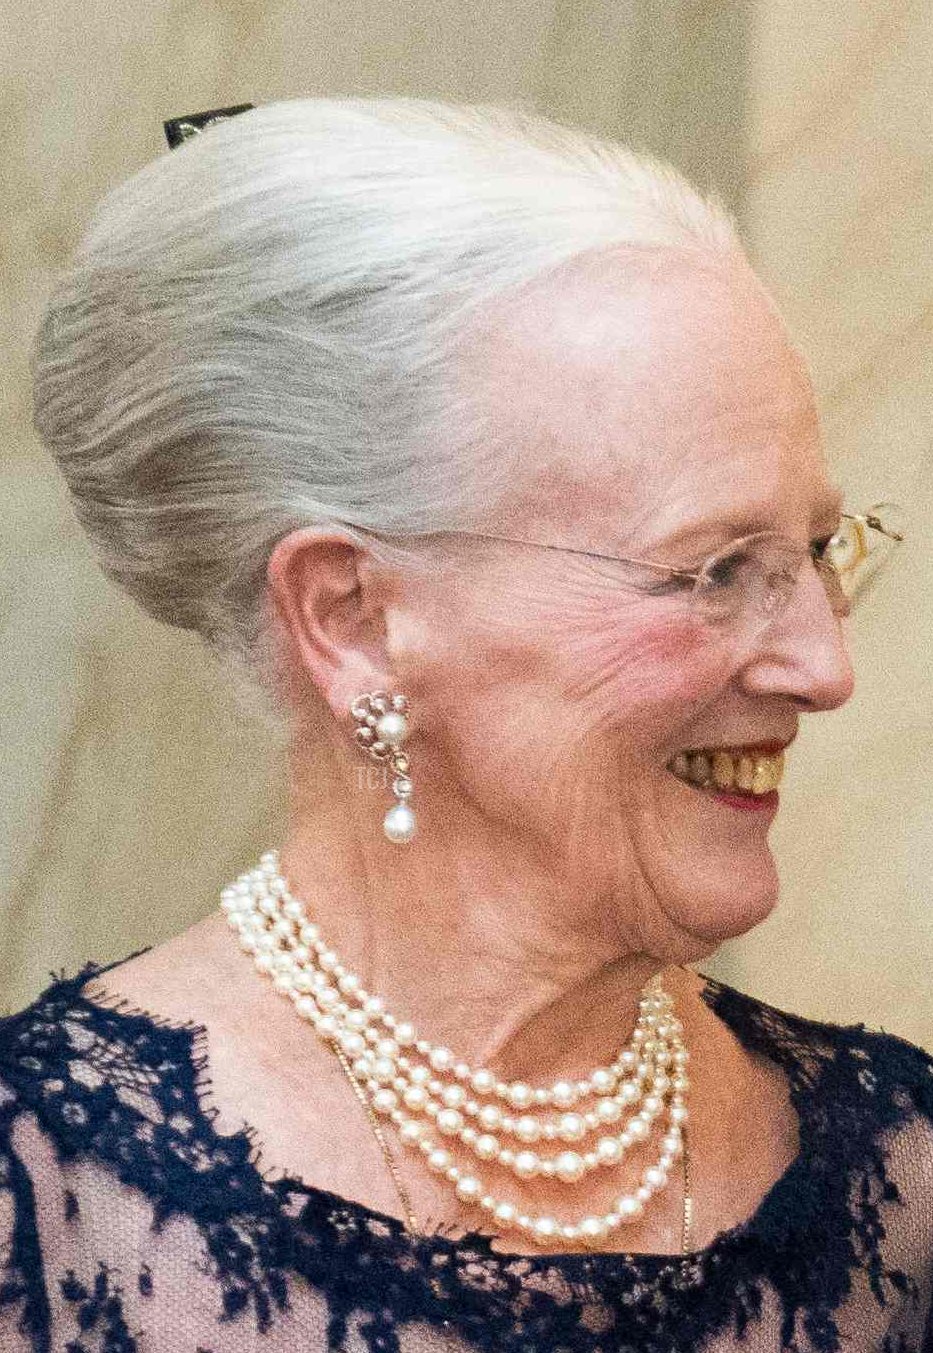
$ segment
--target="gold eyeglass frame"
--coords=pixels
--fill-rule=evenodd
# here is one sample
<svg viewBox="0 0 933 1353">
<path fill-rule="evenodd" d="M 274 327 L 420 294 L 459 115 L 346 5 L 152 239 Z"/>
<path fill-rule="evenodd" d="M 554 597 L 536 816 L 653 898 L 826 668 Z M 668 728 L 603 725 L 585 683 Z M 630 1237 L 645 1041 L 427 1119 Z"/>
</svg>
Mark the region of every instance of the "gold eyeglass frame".
<svg viewBox="0 0 933 1353">
<path fill-rule="evenodd" d="M 634 564 L 692 580 L 696 585 L 707 573 L 710 564 L 748 542 L 766 539 L 794 543 L 777 532 L 758 532 L 737 538 L 712 553 L 695 572 L 649 559 L 621 556 L 490 533 L 452 530 L 435 533 L 439 535 L 449 535 L 522 545 L 609 562 Z M 863 585 L 855 586 L 851 592 L 845 590 L 844 581 L 857 573 L 872 554 L 868 532 L 874 530 L 897 544 L 905 539 L 904 534 L 885 525 L 879 514 L 885 509 L 898 512 L 903 511 L 897 503 L 878 503 L 861 513 L 841 512 L 841 517 L 857 524 L 856 535 L 859 552 L 854 562 L 843 570 L 813 554 L 813 544 L 802 548 L 800 559 L 801 565 L 808 552 L 819 572 L 825 566 L 831 568 L 833 580 L 838 582 L 849 603 L 854 602 L 862 593 Z M 839 531 L 827 539 L 827 548 Z"/>
</svg>

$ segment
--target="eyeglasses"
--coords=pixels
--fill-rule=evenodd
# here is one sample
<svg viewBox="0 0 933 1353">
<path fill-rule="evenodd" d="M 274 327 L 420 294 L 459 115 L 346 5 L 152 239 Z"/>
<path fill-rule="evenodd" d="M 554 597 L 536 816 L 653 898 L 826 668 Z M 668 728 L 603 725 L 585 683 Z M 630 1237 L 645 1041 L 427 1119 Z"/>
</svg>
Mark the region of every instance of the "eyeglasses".
<svg viewBox="0 0 933 1353">
<path fill-rule="evenodd" d="M 904 536 L 902 525 L 903 509 L 894 503 L 879 503 L 862 513 L 842 513 L 841 525 L 830 538 L 802 545 L 774 532 L 759 532 L 736 539 L 706 559 L 696 572 L 645 559 L 611 555 L 488 533 L 451 531 L 438 533 L 526 546 L 653 570 L 667 575 L 660 583 L 632 577 L 624 583 L 643 594 L 681 599 L 707 623 L 727 628 L 731 637 L 753 638 L 786 609 L 797 586 L 803 564 L 808 558 L 813 562 L 835 615 L 846 617 Z"/>
</svg>

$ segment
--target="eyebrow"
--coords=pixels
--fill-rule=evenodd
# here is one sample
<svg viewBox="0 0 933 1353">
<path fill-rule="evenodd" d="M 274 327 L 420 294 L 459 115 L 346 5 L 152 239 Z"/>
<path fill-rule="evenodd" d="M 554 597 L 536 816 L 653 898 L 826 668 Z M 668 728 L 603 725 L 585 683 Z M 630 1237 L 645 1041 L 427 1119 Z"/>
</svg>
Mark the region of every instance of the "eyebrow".
<svg viewBox="0 0 933 1353">
<path fill-rule="evenodd" d="M 663 545 L 667 547 L 709 540 L 722 539 L 724 543 L 743 536 L 775 529 L 773 510 L 765 504 L 749 507 L 687 524 L 674 534 L 664 538 Z M 815 530 L 817 523 L 826 523 L 827 528 L 834 527 L 844 505 L 844 492 L 839 486 L 834 485 L 827 496 L 814 508 L 811 518 Z"/>
</svg>

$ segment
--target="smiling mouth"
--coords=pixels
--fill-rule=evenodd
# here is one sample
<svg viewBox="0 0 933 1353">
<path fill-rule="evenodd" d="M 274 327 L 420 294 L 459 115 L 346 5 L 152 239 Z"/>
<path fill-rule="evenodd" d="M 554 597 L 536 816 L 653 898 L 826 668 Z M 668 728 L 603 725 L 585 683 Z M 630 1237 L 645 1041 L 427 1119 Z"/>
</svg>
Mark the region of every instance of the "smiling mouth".
<svg viewBox="0 0 933 1353">
<path fill-rule="evenodd" d="M 769 793 L 778 787 L 783 777 L 784 761 L 784 750 L 771 754 L 756 753 L 753 749 L 729 750 L 723 748 L 680 752 L 669 762 L 667 768 L 677 778 L 698 789 L 718 790 L 755 797 Z"/>
</svg>

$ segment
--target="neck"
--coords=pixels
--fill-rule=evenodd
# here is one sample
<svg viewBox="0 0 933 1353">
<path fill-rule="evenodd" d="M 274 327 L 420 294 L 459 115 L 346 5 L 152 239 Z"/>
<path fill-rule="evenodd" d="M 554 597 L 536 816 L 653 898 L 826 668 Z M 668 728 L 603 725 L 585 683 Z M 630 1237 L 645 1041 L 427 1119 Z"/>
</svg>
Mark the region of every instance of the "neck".
<svg viewBox="0 0 933 1353">
<path fill-rule="evenodd" d="M 560 1077 L 577 1078 L 610 1061 L 634 1029 L 642 987 L 671 963 L 640 950 L 626 935 L 617 899 L 593 897 L 588 888 L 558 877 L 536 851 L 522 847 L 514 835 L 475 820 L 466 804 L 442 816 L 419 809 L 419 833 L 413 842 L 400 847 L 382 836 L 381 817 L 390 801 L 383 787 L 367 789 L 338 767 L 317 767 L 312 775 L 293 775 L 290 828 L 280 853 L 281 871 L 326 940 L 371 993 L 381 995 L 391 1013 L 414 1024 L 420 1036 L 449 1047 L 457 1059 L 488 1067 L 504 1078 L 540 1082 Z"/>
</svg>

